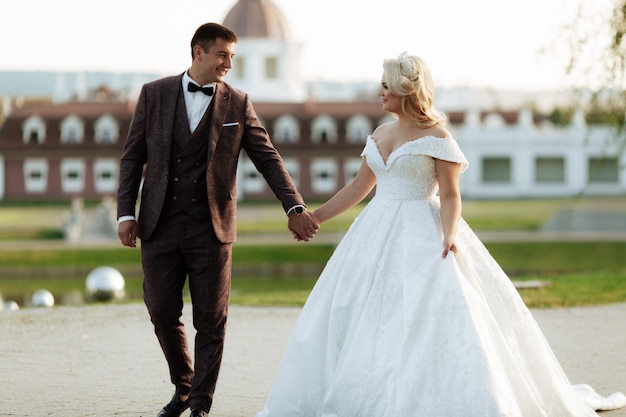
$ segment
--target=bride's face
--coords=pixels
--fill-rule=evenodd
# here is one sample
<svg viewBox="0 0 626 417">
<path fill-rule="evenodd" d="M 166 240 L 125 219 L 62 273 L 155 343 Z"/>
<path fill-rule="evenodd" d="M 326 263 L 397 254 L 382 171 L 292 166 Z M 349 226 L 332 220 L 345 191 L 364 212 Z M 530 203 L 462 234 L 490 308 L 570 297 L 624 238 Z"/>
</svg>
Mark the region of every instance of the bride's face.
<svg viewBox="0 0 626 417">
<path fill-rule="evenodd" d="M 384 73 L 381 80 L 381 85 L 378 91 L 378 94 L 381 98 L 382 104 L 385 111 L 394 113 L 399 114 L 401 111 L 401 104 L 402 98 L 393 94 L 389 89 L 386 80 Z"/>
</svg>

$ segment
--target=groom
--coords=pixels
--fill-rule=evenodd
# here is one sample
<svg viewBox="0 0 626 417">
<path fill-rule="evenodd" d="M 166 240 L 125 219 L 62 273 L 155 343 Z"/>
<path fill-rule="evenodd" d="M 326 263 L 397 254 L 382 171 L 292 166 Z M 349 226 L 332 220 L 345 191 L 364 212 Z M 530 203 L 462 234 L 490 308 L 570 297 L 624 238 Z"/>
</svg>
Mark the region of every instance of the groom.
<svg viewBox="0 0 626 417">
<path fill-rule="evenodd" d="M 304 201 L 296 189 L 279 155 L 259 121 L 247 94 L 223 82 L 232 65 L 237 37 L 231 29 L 215 23 L 207 23 L 198 28 L 191 41 L 192 66 L 183 73 L 143 85 L 121 159 L 118 196 L 118 236 L 124 246 L 135 247 L 137 236 L 141 239 L 144 299 L 157 337 L 166 359 L 175 393 L 157 417 L 177 417 L 191 407 L 191 417 L 206 417 L 211 407 L 222 358 L 231 283 L 231 252 L 236 233 L 236 172 L 240 151 L 245 150 L 287 212 L 289 229 L 298 240 L 308 241 L 317 233 L 318 225 L 305 209 Z M 195 361 L 189 351 L 185 328 L 182 321 L 183 289 L 188 276 L 195 332 Z M 139 217 L 135 218 L 135 208 L 140 188 L 142 197 Z"/>
</svg>

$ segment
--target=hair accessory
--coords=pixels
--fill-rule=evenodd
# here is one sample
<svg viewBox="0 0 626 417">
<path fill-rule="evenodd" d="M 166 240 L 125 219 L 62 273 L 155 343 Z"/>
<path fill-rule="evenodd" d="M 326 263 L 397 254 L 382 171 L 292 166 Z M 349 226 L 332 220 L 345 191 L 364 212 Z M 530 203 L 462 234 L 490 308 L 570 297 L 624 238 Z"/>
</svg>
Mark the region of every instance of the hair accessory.
<svg viewBox="0 0 626 417">
<path fill-rule="evenodd" d="M 413 81 L 417 80 L 418 76 L 418 71 L 414 64 L 412 60 L 409 59 L 409 55 L 406 50 L 396 57 L 398 62 L 399 62 L 401 70 L 402 75 L 406 76 L 409 80 Z"/>
</svg>

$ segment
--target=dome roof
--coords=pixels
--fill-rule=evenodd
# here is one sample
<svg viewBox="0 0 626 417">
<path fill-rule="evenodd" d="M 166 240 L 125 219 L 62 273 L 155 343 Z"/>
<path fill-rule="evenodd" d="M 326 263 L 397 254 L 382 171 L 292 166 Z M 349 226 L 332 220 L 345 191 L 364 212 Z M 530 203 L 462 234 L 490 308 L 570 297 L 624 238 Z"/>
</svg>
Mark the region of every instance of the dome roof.
<svg viewBox="0 0 626 417">
<path fill-rule="evenodd" d="M 290 40 L 291 36 L 288 25 L 283 15 L 276 5 L 270 0 L 239 0 L 228 13 L 225 18 L 223 24 L 236 32 L 238 38 L 267 38 L 283 40 Z"/>
</svg>

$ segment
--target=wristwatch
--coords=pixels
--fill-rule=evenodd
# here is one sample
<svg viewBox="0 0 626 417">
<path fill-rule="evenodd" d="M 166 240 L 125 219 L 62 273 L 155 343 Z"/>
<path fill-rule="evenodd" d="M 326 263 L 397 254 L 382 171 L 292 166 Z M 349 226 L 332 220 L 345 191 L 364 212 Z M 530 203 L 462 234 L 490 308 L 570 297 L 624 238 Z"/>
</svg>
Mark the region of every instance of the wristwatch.
<svg viewBox="0 0 626 417">
<path fill-rule="evenodd" d="M 304 213 L 305 209 L 305 207 L 301 205 L 298 205 L 293 207 L 287 212 L 287 216 L 290 217 L 295 214 L 298 215 Z"/>
</svg>

